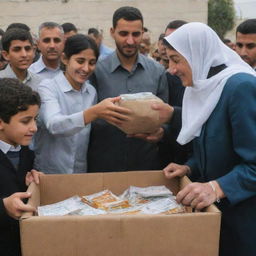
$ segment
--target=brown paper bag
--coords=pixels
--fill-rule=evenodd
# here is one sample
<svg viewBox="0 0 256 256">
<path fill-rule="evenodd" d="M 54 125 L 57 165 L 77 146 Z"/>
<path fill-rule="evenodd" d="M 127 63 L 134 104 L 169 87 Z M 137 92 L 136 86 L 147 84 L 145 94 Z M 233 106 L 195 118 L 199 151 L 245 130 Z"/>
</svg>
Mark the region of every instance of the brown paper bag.
<svg viewBox="0 0 256 256">
<path fill-rule="evenodd" d="M 144 93 L 130 94 L 125 94 L 121 95 L 121 100 L 117 104 L 122 107 L 128 108 L 128 109 L 132 110 L 131 122 L 126 122 L 124 126 L 118 127 L 127 134 L 148 133 L 154 133 L 162 124 L 159 119 L 159 112 L 151 108 L 152 103 L 156 103 L 163 102 L 161 99 L 149 92 Z"/>
</svg>

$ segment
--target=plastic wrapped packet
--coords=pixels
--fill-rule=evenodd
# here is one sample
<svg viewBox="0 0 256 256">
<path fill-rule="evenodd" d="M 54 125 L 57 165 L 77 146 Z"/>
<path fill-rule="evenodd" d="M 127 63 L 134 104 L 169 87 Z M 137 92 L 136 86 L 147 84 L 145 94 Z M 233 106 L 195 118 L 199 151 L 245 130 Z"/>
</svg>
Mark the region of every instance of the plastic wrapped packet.
<svg viewBox="0 0 256 256">
<path fill-rule="evenodd" d="M 89 206 L 89 205 L 82 202 L 83 206 L 83 208 L 79 211 L 69 214 L 70 215 L 77 215 L 81 216 L 88 215 L 103 215 L 108 213 L 104 210 L 100 209 L 96 209 L 93 207 Z"/>
<path fill-rule="evenodd" d="M 180 213 L 184 213 L 185 211 L 185 209 L 182 205 L 178 204 L 174 198 L 175 197 L 171 197 L 167 198 L 164 198 L 153 201 L 144 205 L 141 209 L 141 213 L 148 214 L 167 214 Z"/>
<path fill-rule="evenodd" d="M 168 197 L 173 195 L 173 194 L 167 187 L 163 186 L 158 186 L 140 187 L 130 186 L 121 196 L 120 194 L 120 198 L 124 199 L 128 199 L 132 204 L 139 204 L 146 203 L 152 201 L 156 198 L 163 197 Z"/>
<path fill-rule="evenodd" d="M 91 195 L 84 196 L 82 197 L 82 201 L 88 204 L 93 207 L 98 208 L 105 210 L 108 210 L 122 208 L 126 208 L 130 206 L 129 201 L 120 199 L 110 191 L 109 190 L 105 190 Z"/>
<path fill-rule="evenodd" d="M 155 110 L 151 107 L 153 103 L 158 103 L 163 102 L 162 100 L 150 92 L 140 92 L 142 93 L 128 94 L 120 94 L 121 100 L 115 104 L 132 110 L 131 121 L 126 123 L 123 127 L 117 127 L 127 134 L 148 133 L 152 133 L 156 131 L 163 123 L 159 120 L 159 112 Z"/>
<path fill-rule="evenodd" d="M 78 196 L 74 196 L 72 197 L 67 199 L 53 204 L 43 206 L 39 206 L 38 209 L 38 215 L 41 216 L 62 216 L 67 215 L 78 212 L 82 209 L 83 209 L 83 203 L 81 202 L 81 198 Z"/>
</svg>

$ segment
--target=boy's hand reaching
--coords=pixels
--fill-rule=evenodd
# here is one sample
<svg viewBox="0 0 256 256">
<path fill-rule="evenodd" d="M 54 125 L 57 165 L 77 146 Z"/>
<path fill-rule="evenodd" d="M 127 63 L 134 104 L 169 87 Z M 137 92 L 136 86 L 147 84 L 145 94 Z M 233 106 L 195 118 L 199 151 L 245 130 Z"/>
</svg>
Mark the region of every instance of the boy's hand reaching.
<svg viewBox="0 0 256 256">
<path fill-rule="evenodd" d="M 8 215 L 15 219 L 19 219 L 21 216 L 23 212 L 35 212 L 36 210 L 35 208 L 27 204 L 23 204 L 25 203 L 21 200 L 23 199 L 31 197 L 31 193 L 27 192 L 17 192 L 19 193 L 15 193 L 8 197 L 3 199 L 3 201 L 6 211 Z"/>
<path fill-rule="evenodd" d="M 44 173 L 37 171 L 33 169 L 29 172 L 27 172 L 25 179 L 25 183 L 28 187 L 30 183 L 35 182 L 38 186 L 39 182 L 39 177 L 42 175 L 44 175 Z"/>
</svg>

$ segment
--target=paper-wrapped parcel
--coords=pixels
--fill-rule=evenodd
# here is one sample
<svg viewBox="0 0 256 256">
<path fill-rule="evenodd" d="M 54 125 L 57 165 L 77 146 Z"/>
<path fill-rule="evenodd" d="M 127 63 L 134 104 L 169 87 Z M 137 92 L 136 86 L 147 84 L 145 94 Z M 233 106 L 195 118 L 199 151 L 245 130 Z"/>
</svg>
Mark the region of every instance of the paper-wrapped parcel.
<svg viewBox="0 0 256 256">
<path fill-rule="evenodd" d="M 121 94 L 120 97 L 121 97 L 120 101 L 115 103 L 122 107 L 128 108 L 132 111 L 131 122 L 126 122 L 124 126 L 118 127 L 127 134 L 148 133 L 154 133 L 162 124 L 160 120 L 158 111 L 152 109 L 152 104 L 155 103 L 163 102 L 162 100 L 150 92 L 140 92 L 142 93 L 128 94 Z"/>
</svg>

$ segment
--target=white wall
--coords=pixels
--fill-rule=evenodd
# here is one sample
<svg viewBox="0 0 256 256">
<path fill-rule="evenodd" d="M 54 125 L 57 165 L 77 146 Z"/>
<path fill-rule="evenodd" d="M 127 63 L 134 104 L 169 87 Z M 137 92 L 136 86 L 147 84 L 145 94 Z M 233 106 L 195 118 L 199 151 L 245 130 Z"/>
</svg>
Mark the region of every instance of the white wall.
<svg viewBox="0 0 256 256">
<path fill-rule="evenodd" d="M 119 7 L 128 5 L 136 7 L 140 9 L 144 17 L 146 27 L 150 28 L 151 34 L 152 42 L 156 41 L 160 33 L 162 33 L 170 20 L 177 19 L 183 19 L 189 21 L 196 21 L 207 22 L 207 0 L 15 0 L 0 0 L 0 28 L 5 29 L 11 22 L 20 22 L 25 23 L 30 26 L 33 32 L 37 32 L 37 28 L 42 22 L 49 21 L 54 21 L 61 24 L 65 22 L 72 22 L 78 27 L 80 32 L 87 33 L 88 27 L 95 27 L 99 29 L 103 29 L 104 33 L 105 43 L 113 47 L 113 42 L 109 35 L 109 30 L 112 24 L 112 16 L 114 11 Z"/>
</svg>

